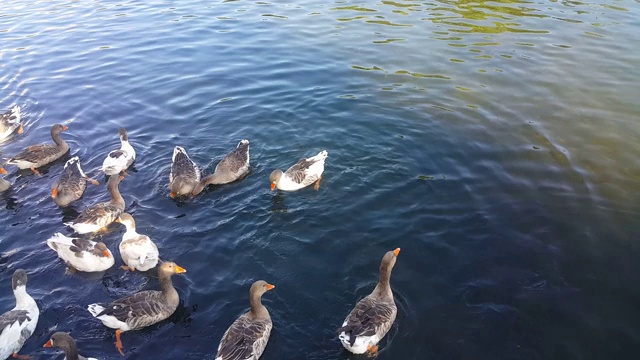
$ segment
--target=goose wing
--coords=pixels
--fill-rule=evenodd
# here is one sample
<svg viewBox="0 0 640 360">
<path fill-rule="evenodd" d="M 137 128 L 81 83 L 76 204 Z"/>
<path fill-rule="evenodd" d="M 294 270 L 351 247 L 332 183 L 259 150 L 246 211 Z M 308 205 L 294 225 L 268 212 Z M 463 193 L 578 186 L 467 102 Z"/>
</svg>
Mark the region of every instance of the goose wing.
<svg viewBox="0 0 640 360">
<path fill-rule="evenodd" d="M 372 336 L 377 334 L 386 333 L 395 319 L 397 309 L 393 300 L 388 301 L 368 296 L 358 302 L 346 319 L 346 324 L 337 330 L 338 333 L 344 332 L 350 336 L 350 340 L 352 347 L 357 336 Z"/>
<path fill-rule="evenodd" d="M 244 169 L 248 167 L 249 161 L 249 140 L 242 140 L 235 149 L 224 157 L 218 164 L 215 169 L 215 172 L 224 172 L 237 173 Z"/>
<path fill-rule="evenodd" d="M 236 320 L 225 333 L 219 345 L 216 360 L 242 360 L 257 359 L 262 353 L 268 341 L 272 325 L 271 320 L 259 320 L 251 319 L 245 314 Z"/>
<path fill-rule="evenodd" d="M 170 179 L 171 183 L 177 176 L 183 176 L 187 178 L 193 179 L 196 181 L 200 181 L 200 173 L 195 162 L 192 161 L 187 154 L 184 148 L 176 146 L 173 153 L 171 170 L 170 175 Z"/>
<path fill-rule="evenodd" d="M 5 331 L 9 331 L 15 324 L 22 326 L 26 322 L 32 320 L 29 316 L 28 311 L 24 310 L 12 310 L 0 315 L 0 337 L 2 337 Z"/>
<path fill-rule="evenodd" d="M 24 161 L 28 162 L 35 163 L 39 162 L 45 159 L 59 155 L 59 150 L 57 146 L 53 144 L 39 144 L 30 146 L 9 160 L 8 162 L 11 163 L 15 161 Z"/>
<path fill-rule="evenodd" d="M 116 220 L 121 213 L 125 210 L 120 206 L 112 203 L 113 202 L 105 202 L 97 204 L 86 209 L 74 220 L 73 224 L 84 223 L 96 224 L 102 221 L 106 222 L 108 224 Z"/>
</svg>

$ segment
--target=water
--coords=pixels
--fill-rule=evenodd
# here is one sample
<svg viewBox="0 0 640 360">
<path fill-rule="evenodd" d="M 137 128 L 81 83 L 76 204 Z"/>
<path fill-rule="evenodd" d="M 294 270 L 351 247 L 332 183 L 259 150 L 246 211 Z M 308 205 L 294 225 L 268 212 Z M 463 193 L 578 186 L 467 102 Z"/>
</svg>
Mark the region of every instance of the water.
<svg viewBox="0 0 640 360">
<path fill-rule="evenodd" d="M 127 359 L 213 359 L 220 337 L 233 320 L 248 308 L 248 289 L 253 280 L 264 279 L 278 286 L 263 298 L 274 320 L 274 331 L 262 359 L 356 359 L 341 349 L 334 332 L 356 301 L 374 288 L 380 259 L 387 250 L 403 248 L 391 280 L 400 313 L 377 359 L 633 359 L 640 350 L 639 197 L 640 191 L 639 60 L 639 1 L 361 1 L 256 2 L 238 1 L 3 1 L 0 5 L 0 108 L 22 105 L 27 131 L 0 146 L 7 157 L 28 145 L 49 140 L 48 128 L 58 121 L 70 126 L 64 136 L 90 176 L 96 176 L 105 154 L 118 144 L 117 127 L 125 126 L 138 153 L 135 168 L 119 187 L 139 229 L 157 242 L 163 258 L 187 268 L 188 273 L 173 279 L 183 303 L 169 321 L 122 336 Z M 49 198 L 50 186 L 63 167 L 59 161 L 38 177 L 9 168 L 13 190 L 0 196 L 0 290 L 0 312 L 13 307 L 9 278 L 17 267 L 30 273 L 28 289 L 41 307 L 40 323 L 21 352 L 46 360 L 55 353 L 41 348 L 55 330 L 71 331 L 84 355 L 117 360 L 113 332 L 91 317 L 84 306 L 159 285 L 152 274 L 126 274 L 117 267 L 98 275 L 64 275 L 64 266 L 43 242 L 83 208 L 107 198 L 105 186 L 91 186 L 73 209 L 59 210 Z M 168 175 L 173 145 L 182 145 L 209 174 L 219 159 L 243 138 L 251 139 L 252 173 L 242 182 L 211 189 L 190 202 L 175 202 L 168 197 Z M 325 148 L 330 152 L 321 189 L 282 194 L 269 192 L 268 174 Z M 115 251 L 124 230 L 116 225 L 101 239 Z"/>
</svg>

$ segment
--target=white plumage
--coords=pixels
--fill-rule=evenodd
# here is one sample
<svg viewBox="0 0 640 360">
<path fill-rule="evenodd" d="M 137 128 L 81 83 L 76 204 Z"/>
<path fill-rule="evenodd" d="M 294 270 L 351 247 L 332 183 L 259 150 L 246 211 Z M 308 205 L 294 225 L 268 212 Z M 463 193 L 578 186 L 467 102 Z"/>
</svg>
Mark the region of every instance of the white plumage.
<svg viewBox="0 0 640 360">
<path fill-rule="evenodd" d="M 98 243 L 94 241 L 68 237 L 60 233 L 57 233 L 47 240 L 47 245 L 58 254 L 59 257 L 69 266 L 80 271 L 89 272 L 97 272 L 106 270 L 114 265 L 115 261 L 110 250 L 107 249 L 104 243 Z"/>
<path fill-rule="evenodd" d="M 18 353 L 28 338 L 33 334 L 39 319 L 39 310 L 35 301 L 26 291 L 27 275 L 24 270 L 19 269 L 14 272 L 12 282 L 12 287 L 16 302 L 15 306 L 12 310 L 0 315 L 0 359 L 5 359 L 9 357 L 14 353 Z"/>
<path fill-rule="evenodd" d="M 119 248 L 120 253 L 123 260 L 130 270 L 146 271 L 152 269 L 157 265 L 159 258 L 159 252 L 157 247 L 149 237 L 145 235 L 137 234 L 135 227 L 135 221 L 130 214 L 122 213 L 117 221 L 125 225 L 127 230 L 123 236 Z"/>
<path fill-rule="evenodd" d="M 114 175 L 126 170 L 134 161 L 136 157 L 136 154 L 134 149 L 128 141 L 128 136 L 125 129 L 121 128 L 119 131 L 121 142 L 121 148 L 110 152 L 103 162 L 102 169 L 106 175 Z"/>
</svg>

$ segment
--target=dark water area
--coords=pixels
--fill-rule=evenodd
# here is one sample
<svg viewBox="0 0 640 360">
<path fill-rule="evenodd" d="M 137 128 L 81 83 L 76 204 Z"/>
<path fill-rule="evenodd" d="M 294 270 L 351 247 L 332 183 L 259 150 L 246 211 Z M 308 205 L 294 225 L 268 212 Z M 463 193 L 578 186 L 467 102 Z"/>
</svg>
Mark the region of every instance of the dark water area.
<svg viewBox="0 0 640 360">
<path fill-rule="evenodd" d="M 382 345 L 378 359 L 635 359 L 640 351 L 640 104 L 639 1 L 335 1 L 281 2 L 259 1 L 0 1 L 0 110 L 22 105 L 26 132 L 0 144 L 5 158 L 29 145 L 49 141 L 49 127 L 58 121 L 70 127 L 63 135 L 89 175 L 100 178 L 71 209 L 61 210 L 50 200 L 50 188 L 65 162 L 58 161 L 39 176 L 7 166 L 12 189 L 0 195 L 0 313 L 12 309 L 11 274 L 19 267 L 29 272 L 28 291 L 41 307 L 40 322 L 21 352 L 37 359 L 63 359 L 63 355 L 41 347 L 54 331 L 71 331 L 83 355 L 104 359 L 123 359 L 114 348 L 115 335 L 87 312 L 85 305 L 160 286 L 154 273 L 124 273 L 117 248 L 125 229 L 117 224 L 100 237 L 116 255 L 116 265 L 103 274 L 65 274 L 65 266 L 44 242 L 56 232 L 71 233 L 62 224 L 90 205 L 108 198 L 99 168 L 108 151 L 118 146 L 117 127 L 126 127 L 138 155 L 134 168 L 120 186 L 128 211 L 134 215 L 139 232 L 153 238 L 163 259 L 174 261 L 189 271 L 173 278 L 182 304 L 168 321 L 122 335 L 127 359 L 213 359 L 221 336 L 236 317 L 248 309 L 248 288 L 260 278 L 277 286 L 263 297 L 275 326 L 262 359 L 359 360 L 343 350 L 334 333 L 357 300 L 374 289 L 380 259 L 387 250 L 402 247 L 391 281 L 399 311 L 397 320 Z M 169 198 L 168 179 L 173 146 L 183 146 L 206 173 L 243 138 L 251 140 L 251 174 L 241 182 L 209 189 L 192 201 L 176 202 Z M 324 149 L 329 151 L 322 187 L 291 193 L 269 192 L 268 173 Z"/>
</svg>

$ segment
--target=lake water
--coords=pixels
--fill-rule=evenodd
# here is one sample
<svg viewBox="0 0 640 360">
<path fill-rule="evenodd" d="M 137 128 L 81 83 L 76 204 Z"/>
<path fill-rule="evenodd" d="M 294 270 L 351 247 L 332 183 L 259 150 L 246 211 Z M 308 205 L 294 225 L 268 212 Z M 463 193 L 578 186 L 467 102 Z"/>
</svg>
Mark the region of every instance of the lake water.
<svg viewBox="0 0 640 360">
<path fill-rule="evenodd" d="M 120 189 L 141 233 L 149 235 L 159 246 L 162 258 L 175 261 L 189 272 L 173 278 L 182 303 L 170 320 L 122 336 L 127 359 L 213 359 L 222 333 L 248 306 L 248 287 L 259 278 L 277 286 L 263 297 L 275 324 L 263 360 L 310 360 L 357 359 L 343 350 L 334 333 L 357 300 L 374 288 L 380 259 L 386 251 L 402 247 L 391 281 L 400 313 L 377 359 L 630 359 L 640 354 L 640 45 L 640 1 L 390 1 L 386 0 L 281 2 L 263 1 L 1 1 L 0 6 L 0 108 L 22 105 L 26 132 L 0 145 L 6 157 L 31 144 L 49 141 L 49 126 L 60 121 L 70 128 L 63 135 L 89 175 L 100 178 L 102 186 L 89 186 L 82 200 L 62 211 L 50 199 L 50 186 L 63 167 L 58 161 L 39 177 L 8 167 L 12 190 L 0 196 L 0 313 L 12 308 L 11 275 L 18 267 L 30 272 L 28 289 L 42 309 L 38 327 L 21 352 L 37 359 L 54 358 L 54 351 L 41 348 L 53 331 L 72 331 L 82 354 L 103 359 L 123 359 L 115 350 L 113 332 L 91 317 L 85 305 L 159 286 L 154 274 L 125 274 L 117 265 L 103 274 L 65 275 L 65 266 L 43 242 L 56 231 L 70 232 L 61 224 L 89 205 L 107 198 L 103 179 L 97 172 L 107 152 L 118 145 L 117 128 L 126 127 L 139 157 Z M 190 202 L 170 200 L 167 184 L 173 146 L 182 145 L 207 172 L 244 137 L 251 140 L 252 173 L 243 181 L 209 190 Z M 326 148 L 329 153 L 322 187 L 284 194 L 269 191 L 268 173 Z M 115 253 L 124 229 L 117 224 L 101 238 Z"/>
</svg>

